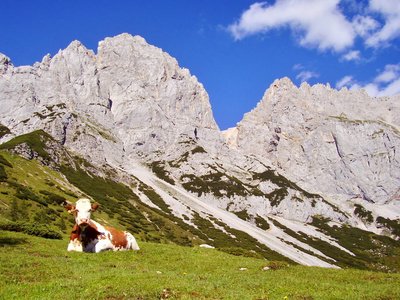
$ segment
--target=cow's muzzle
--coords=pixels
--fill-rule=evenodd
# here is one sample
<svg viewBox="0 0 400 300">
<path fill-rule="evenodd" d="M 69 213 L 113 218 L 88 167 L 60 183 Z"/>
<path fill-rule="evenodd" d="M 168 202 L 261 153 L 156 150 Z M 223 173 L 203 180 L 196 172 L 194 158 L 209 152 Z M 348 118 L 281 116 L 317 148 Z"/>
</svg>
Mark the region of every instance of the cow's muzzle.
<svg viewBox="0 0 400 300">
<path fill-rule="evenodd" d="M 83 218 L 81 219 L 80 220 L 80 221 L 78 225 L 79 225 L 79 227 L 85 228 L 89 225 L 88 220 L 89 219 Z"/>
</svg>

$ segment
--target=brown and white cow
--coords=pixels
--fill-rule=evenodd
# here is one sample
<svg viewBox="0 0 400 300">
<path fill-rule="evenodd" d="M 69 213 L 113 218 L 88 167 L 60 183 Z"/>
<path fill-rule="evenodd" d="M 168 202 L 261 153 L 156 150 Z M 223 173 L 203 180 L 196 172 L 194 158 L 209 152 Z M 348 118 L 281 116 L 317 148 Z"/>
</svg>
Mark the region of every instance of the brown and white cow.
<svg viewBox="0 0 400 300">
<path fill-rule="evenodd" d="M 96 253 L 111 250 L 115 251 L 122 250 L 139 250 L 139 247 L 135 239 L 132 234 L 126 231 L 120 231 L 113 228 L 101 225 L 91 219 L 91 212 L 96 211 L 99 206 L 98 204 L 92 205 L 91 204 L 89 199 L 81 199 L 77 201 L 75 206 L 67 205 L 66 208 L 69 212 L 74 212 L 76 224 L 74 226 L 70 236 L 70 242 L 67 249 L 69 251 L 91 252 Z"/>
</svg>

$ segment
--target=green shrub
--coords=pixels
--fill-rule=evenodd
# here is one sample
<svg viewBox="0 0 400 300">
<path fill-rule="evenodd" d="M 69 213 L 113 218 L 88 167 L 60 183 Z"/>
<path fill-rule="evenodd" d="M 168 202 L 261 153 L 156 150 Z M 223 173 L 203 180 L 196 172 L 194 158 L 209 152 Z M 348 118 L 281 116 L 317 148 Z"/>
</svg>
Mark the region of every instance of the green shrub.
<svg viewBox="0 0 400 300">
<path fill-rule="evenodd" d="M 188 161 L 189 153 L 190 152 L 186 152 L 180 156 L 182 157 L 177 161 L 172 161 L 168 162 L 171 167 L 175 168 L 179 168 L 181 164 Z"/>
<path fill-rule="evenodd" d="M 7 180 L 8 178 L 8 177 L 3 165 L 0 165 L 0 182 L 3 182 Z"/>
<path fill-rule="evenodd" d="M 181 176 L 180 180 L 183 181 L 187 179 L 189 180 L 189 181 L 182 184 L 182 187 L 186 190 L 193 193 L 198 193 L 196 194 L 200 197 L 203 193 L 208 193 L 209 189 L 206 183 L 200 178 L 193 174 L 186 174 Z"/>
<path fill-rule="evenodd" d="M 0 138 L 1 138 L 5 135 L 10 133 L 11 132 L 7 127 L 0 124 Z"/>
<path fill-rule="evenodd" d="M 264 230 L 268 230 L 270 227 L 269 223 L 262 217 L 258 215 L 255 217 L 256 225 L 256 226 Z"/>
<path fill-rule="evenodd" d="M 12 164 L 3 157 L 5 156 L 0 155 L 0 164 L 7 166 L 11 168 L 13 168 Z"/>
<path fill-rule="evenodd" d="M 223 195 L 220 191 L 226 191 L 226 196 L 230 198 L 235 195 L 241 196 L 245 196 L 249 194 L 243 183 L 238 179 L 234 177 L 228 175 L 221 172 L 216 172 L 208 174 L 202 176 L 202 179 L 208 186 L 213 195 L 217 197 L 222 197 Z M 223 176 L 224 178 L 226 180 L 223 180 Z"/>
<path fill-rule="evenodd" d="M 277 189 L 266 196 L 270 201 L 272 207 L 273 206 L 278 206 L 283 199 L 288 195 L 288 191 L 287 188 L 279 188 L 281 189 Z"/>
<path fill-rule="evenodd" d="M 374 220 L 372 214 L 372 212 L 365 209 L 362 205 L 356 204 L 355 205 L 354 214 L 360 218 L 365 220 L 370 223 L 372 223 Z"/>
<path fill-rule="evenodd" d="M 303 195 L 309 198 L 321 198 L 321 196 L 316 194 L 313 194 L 309 193 L 301 188 L 295 183 L 289 180 L 285 177 L 279 174 L 276 174 L 274 170 L 267 170 L 267 171 L 260 173 L 256 173 L 252 176 L 254 180 L 269 181 L 277 185 L 282 188 L 291 188 L 298 191 L 302 192 Z"/>
<path fill-rule="evenodd" d="M 234 214 L 235 214 L 241 219 L 245 221 L 246 221 L 250 220 L 250 216 L 247 212 L 246 210 L 241 210 L 243 211 L 234 212 Z"/>
<path fill-rule="evenodd" d="M 216 197 L 222 197 L 224 196 L 231 197 L 235 195 L 241 196 L 245 196 L 249 194 L 249 192 L 246 188 L 244 184 L 238 179 L 234 177 L 228 175 L 221 172 L 214 172 L 199 177 L 193 174 L 186 174 L 181 176 L 180 181 L 188 181 L 181 185 L 189 192 L 197 193 L 199 197 L 204 193 L 212 193 Z"/>
<path fill-rule="evenodd" d="M 154 189 L 149 186 L 148 186 L 143 183 L 142 183 L 139 188 L 139 190 L 143 192 L 148 198 L 164 212 L 173 214 L 169 207 L 169 205 L 167 205 L 160 195 L 156 193 Z"/>
<path fill-rule="evenodd" d="M 31 200 L 36 202 L 44 206 L 46 206 L 48 205 L 47 201 L 46 201 L 41 198 L 33 191 L 29 188 L 25 186 L 14 183 L 16 185 L 17 185 L 15 196 L 16 197 L 22 200 Z"/>
<path fill-rule="evenodd" d="M 57 194 L 45 190 L 41 190 L 40 193 L 46 196 L 47 196 L 48 203 L 51 204 L 55 203 L 60 205 L 66 202 L 66 198 Z"/>
<path fill-rule="evenodd" d="M 397 236 L 400 237 L 400 225 L 399 220 L 393 220 L 386 218 L 379 216 L 381 217 L 377 217 L 376 222 L 382 225 L 390 230 L 392 234 Z"/>
<path fill-rule="evenodd" d="M 222 248 L 217 248 L 217 250 L 230 254 L 236 256 L 240 256 L 258 258 L 263 258 L 262 256 L 254 251 L 248 250 L 242 248 L 236 247 L 220 247 Z"/>
<path fill-rule="evenodd" d="M 23 222 L 19 221 L 17 222 L 13 222 L 9 221 L 11 222 L 6 222 L 0 223 L 0 226 L 1 230 L 23 232 L 27 234 L 41 237 L 51 239 L 62 239 L 62 235 L 58 232 L 48 227 L 47 225 L 28 222 Z"/>
<path fill-rule="evenodd" d="M 13 168 L 12 164 L 5 159 L 4 156 L 0 155 L 0 182 L 3 182 L 7 180 L 8 178 L 8 176 L 4 167 L 5 166 L 12 168 Z"/>
<path fill-rule="evenodd" d="M 46 184 L 51 187 L 56 185 L 55 184 L 55 183 L 51 181 L 48 179 L 46 179 Z"/>
<path fill-rule="evenodd" d="M 35 224 L 47 224 L 51 223 L 52 219 L 54 221 L 55 219 L 53 215 L 53 218 L 52 218 L 48 215 L 47 215 L 45 211 L 37 210 L 39 211 L 36 211 L 33 217 Z"/>
<path fill-rule="evenodd" d="M 13 198 L 11 202 L 11 206 L 9 212 L 9 216 L 13 222 L 21 219 L 28 219 L 29 217 L 28 211 L 27 210 L 26 205 L 24 205 L 23 201 L 18 200 L 17 198 Z"/>
<path fill-rule="evenodd" d="M 169 178 L 169 173 L 166 169 L 165 171 L 164 163 L 163 163 L 159 161 L 156 161 L 151 164 L 151 165 L 153 173 L 154 173 L 161 179 L 173 185 L 175 184 L 174 180 L 170 177 Z"/>
<path fill-rule="evenodd" d="M 199 146 L 198 146 L 191 151 L 192 154 L 199 153 L 207 153 L 203 147 Z"/>
</svg>

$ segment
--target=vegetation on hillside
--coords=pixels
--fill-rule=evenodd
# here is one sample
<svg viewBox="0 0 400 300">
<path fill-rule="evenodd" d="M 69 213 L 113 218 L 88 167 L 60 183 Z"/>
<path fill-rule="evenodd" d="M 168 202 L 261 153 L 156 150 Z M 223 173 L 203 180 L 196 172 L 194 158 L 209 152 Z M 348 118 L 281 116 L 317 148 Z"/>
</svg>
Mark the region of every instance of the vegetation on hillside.
<svg viewBox="0 0 400 300">
<path fill-rule="evenodd" d="M 0 149 L 12 149 L 22 144 L 27 144 L 32 151 L 36 152 L 39 157 L 46 159 L 50 159 L 50 154 L 45 150 L 49 147 L 46 144 L 47 141 L 51 141 L 53 138 L 48 134 L 42 130 L 38 130 L 30 133 L 21 135 L 7 142 L 0 145 Z"/>
<path fill-rule="evenodd" d="M 151 187 L 136 179 L 132 179 L 132 187 L 97 175 L 90 171 L 97 169 L 81 158 L 72 158 L 74 163 L 64 163 L 58 168 L 60 172 L 52 170 L 34 160 L 28 160 L 1 150 L 0 165 L 4 171 L 4 180 L 0 187 L 0 193 L 4 195 L 0 204 L 0 215 L 4 220 L 34 222 L 47 225 L 61 232 L 67 233 L 72 227 L 74 220 L 72 216 L 67 213 L 63 207 L 67 201 L 73 204 L 79 197 L 88 197 L 100 204 L 100 208 L 93 217 L 119 229 L 125 229 L 133 233 L 138 240 L 192 246 L 206 243 L 215 247 L 219 247 L 224 251 L 232 253 L 240 249 L 243 255 L 252 255 L 252 250 L 269 259 L 277 259 L 290 262 L 290 260 L 261 244 L 249 235 L 231 228 L 220 222 L 217 229 L 214 225 L 218 220 L 209 221 L 196 214 L 193 227 L 174 215 L 162 198 Z M 46 142 L 51 138 L 47 134 L 41 135 L 41 131 L 32 132 L 32 142 L 28 143 L 37 154 L 46 151 Z M 13 149 L 21 143 L 30 140 L 29 134 L 2 145 L 4 149 Z M 156 207 L 148 205 L 141 200 L 137 193 L 144 194 Z"/>
<path fill-rule="evenodd" d="M 59 145 L 53 149 L 52 155 L 42 154 L 48 151 L 48 143 L 56 143 L 50 136 L 40 131 L 36 131 L 29 135 L 21 136 L 0 146 L 5 151 L 0 151 L 0 224 L 9 224 L 4 229 L 28 231 L 22 228 L 22 224 L 35 224 L 44 231 L 67 234 L 73 225 L 74 219 L 63 207 L 67 202 L 74 203 L 79 197 L 87 197 L 100 204 L 100 208 L 92 217 L 103 223 L 117 228 L 131 231 L 140 242 L 172 243 L 183 246 L 194 246 L 206 243 L 230 254 L 253 257 L 261 257 L 270 260 L 294 263 L 287 258 L 265 246 L 248 234 L 232 228 L 210 215 L 200 214 L 193 211 L 182 219 L 174 215 L 170 207 L 154 189 L 134 177 L 130 178 L 130 184 L 113 181 L 115 176 L 105 170 L 99 171 L 83 159 L 69 155 L 65 149 L 59 151 L 68 156 L 68 160 L 58 160 L 59 166 L 51 169 L 43 164 L 55 165 L 54 156 Z M 340 266 L 394 272 L 400 270 L 400 242 L 386 237 L 377 235 L 348 226 L 330 226 L 328 220 L 316 217 L 312 224 L 355 255 L 352 255 L 319 239 L 310 237 L 301 232 L 296 232 L 264 216 L 250 215 L 245 211 L 237 211 L 237 216 L 256 225 L 264 230 L 268 230 L 271 223 L 298 240 L 320 251 L 330 258 L 318 257 Z M 189 190 L 196 188 L 198 192 L 229 193 L 242 194 L 251 193 L 255 188 L 214 169 L 215 172 L 202 176 L 188 175 L 184 178 Z M 255 180 L 271 180 L 283 189 L 290 188 L 306 193 L 293 183 L 271 171 L 253 175 Z M 31 161 L 17 155 L 15 150 L 22 143 L 28 145 L 30 150 L 36 153 Z M 379 217 L 378 221 L 397 234 L 398 222 Z M 355 213 L 369 222 L 370 214 L 366 211 L 356 207 Z M 164 164 L 159 162 L 153 165 L 161 175 L 169 177 L 169 173 L 163 171 Z M 195 148 L 192 154 L 203 153 L 202 149 Z M 293 244 L 291 244 L 307 254 L 309 251 Z M 304 194 L 313 199 L 318 199 L 318 195 Z M 46 161 L 40 159 L 40 155 L 46 156 Z M 279 200 L 277 196 L 270 201 Z"/>
<path fill-rule="evenodd" d="M 3 230 L 8 231 L 23 232 L 27 234 L 51 239 L 62 239 L 62 237 L 61 233 L 55 230 L 50 228 L 45 224 L 40 224 L 33 222 L 26 222 L 22 221 L 16 222 L 10 222 L 0 221 L 0 229 Z"/>
<path fill-rule="evenodd" d="M 9 127 L 8 129 L 7 127 L 0 124 L 0 138 L 1 138 L 5 135 L 10 133 Z"/>
</svg>

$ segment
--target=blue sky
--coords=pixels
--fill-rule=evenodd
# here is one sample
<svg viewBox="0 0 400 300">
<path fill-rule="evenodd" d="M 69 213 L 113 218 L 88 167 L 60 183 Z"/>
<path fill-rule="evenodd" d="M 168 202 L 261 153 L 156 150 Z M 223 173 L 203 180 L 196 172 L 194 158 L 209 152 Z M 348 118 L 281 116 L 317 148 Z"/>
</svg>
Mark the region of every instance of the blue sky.
<svg viewBox="0 0 400 300">
<path fill-rule="evenodd" d="M 129 0 L 46 0 L 1 0 L 0 19 L 0 53 L 7 55 L 15 66 L 32 65 L 48 53 L 54 56 L 60 49 L 64 49 L 74 40 L 79 40 L 88 48 L 96 52 L 99 40 L 125 32 L 144 37 L 148 43 L 161 48 L 177 59 L 181 67 L 188 68 L 199 80 L 208 92 L 216 121 L 222 130 L 235 126 L 242 118 L 244 114 L 254 108 L 261 99 L 265 91 L 275 79 L 287 76 L 298 86 L 305 80 L 310 84 L 323 83 L 339 89 L 345 86 L 351 89 L 365 88 L 371 96 L 382 96 L 400 93 L 400 0 L 272 0 L 261 2 L 242 0 L 149 0 L 143 1 Z"/>
</svg>

